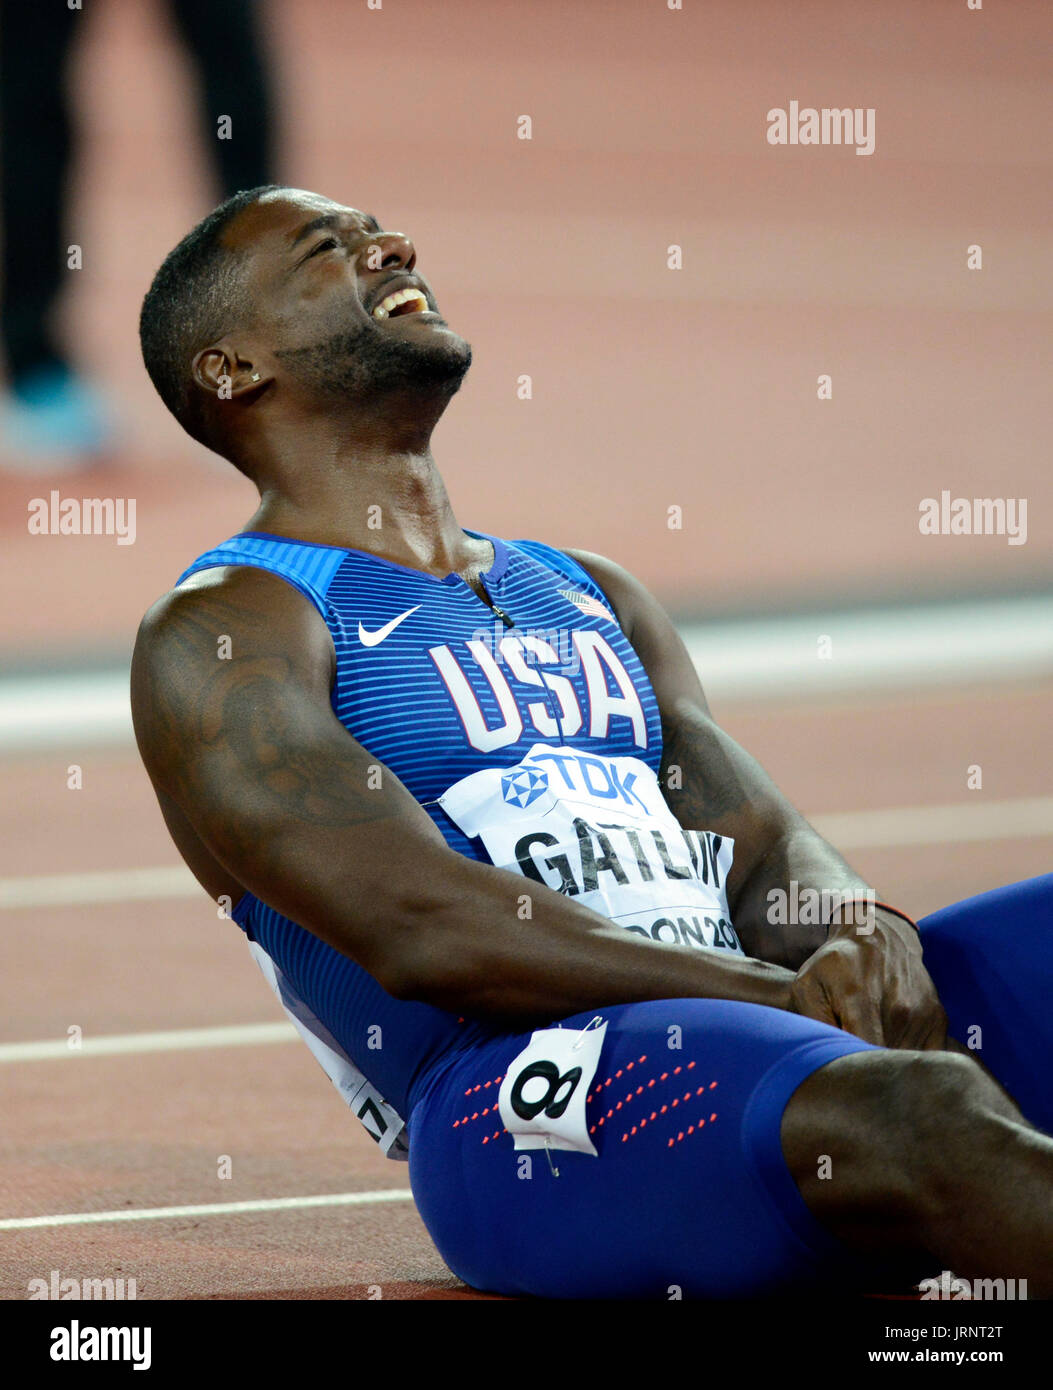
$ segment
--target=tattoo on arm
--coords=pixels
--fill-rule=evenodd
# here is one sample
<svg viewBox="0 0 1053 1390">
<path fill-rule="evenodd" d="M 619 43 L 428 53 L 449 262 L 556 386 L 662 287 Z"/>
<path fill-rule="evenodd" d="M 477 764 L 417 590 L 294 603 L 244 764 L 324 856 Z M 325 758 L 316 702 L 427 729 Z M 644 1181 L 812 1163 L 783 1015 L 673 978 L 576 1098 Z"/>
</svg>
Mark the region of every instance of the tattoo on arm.
<svg viewBox="0 0 1053 1390">
<path fill-rule="evenodd" d="M 750 795 L 741 773 L 727 753 L 713 737 L 713 726 L 682 716 L 675 719 L 663 719 L 663 755 L 660 778 L 667 803 L 682 825 L 693 828 L 711 828 L 750 807 Z"/>
<path fill-rule="evenodd" d="M 369 765 L 365 759 L 334 760 L 333 749 L 320 741 L 320 721 L 314 712 L 297 707 L 291 662 L 280 656 L 252 658 L 217 676 L 203 689 L 196 714 L 203 744 L 236 763 L 243 777 L 266 794 L 286 818 L 308 824 L 329 827 L 351 826 L 372 819 L 380 797 L 367 797 Z"/>
<path fill-rule="evenodd" d="M 391 808 L 368 784 L 374 761 L 348 736 L 346 746 L 320 688 L 315 698 L 295 661 L 279 651 L 264 617 L 211 592 L 206 600 L 174 607 L 164 618 L 163 638 L 151 661 L 143 662 L 132 677 L 137 715 L 151 752 L 148 762 L 173 798 L 185 807 L 206 806 L 221 800 L 223 784 L 241 786 L 253 813 L 245 821 L 291 822 L 336 829 L 381 819 Z M 232 659 L 217 657 L 218 640 L 236 631 Z M 223 828 L 231 839 L 238 837 L 229 821 Z M 252 649 L 239 656 L 238 647 Z"/>
</svg>

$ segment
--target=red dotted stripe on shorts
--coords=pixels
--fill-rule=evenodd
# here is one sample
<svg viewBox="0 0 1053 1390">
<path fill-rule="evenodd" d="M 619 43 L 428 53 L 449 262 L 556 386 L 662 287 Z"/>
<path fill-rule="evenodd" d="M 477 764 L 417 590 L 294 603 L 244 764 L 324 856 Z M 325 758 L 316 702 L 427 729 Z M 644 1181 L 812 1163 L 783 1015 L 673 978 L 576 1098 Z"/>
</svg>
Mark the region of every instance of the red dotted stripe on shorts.
<svg viewBox="0 0 1053 1390">
<path fill-rule="evenodd" d="M 655 1087 L 689 1072 L 696 1066 L 696 1062 L 692 1061 L 686 1064 L 681 1064 L 650 1079 L 629 1090 L 624 1097 L 615 1101 L 605 1113 L 589 1129 L 590 1135 L 603 1126 L 627 1105 Z M 630 1063 L 599 1084 L 587 1099 L 592 1103 L 605 1094 L 609 1101 L 615 1095 L 620 1095 L 620 1090 L 607 1093 L 607 1088 L 614 1084 L 636 1064 Z M 645 1056 L 637 1060 L 641 1063 L 647 1061 Z M 663 1113 L 667 1106 L 657 1113 Z"/>
<path fill-rule="evenodd" d="M 497 1095 L 495 1091 L 492 1097 L 483 1096 L 482 1098 L 493 1102 L 480 1110 L 476 1110 L 465 1114 L 462 1118 L 453 1122 L 451 1127 L 456 1128 L 492 1114 L 496 1117 L 499 1113 Z M 499 1087 L 504 1078 L 501 1076 L 469 1088 L 463 1093 L 467 1099 L 479 1092 L 485 1092 L 492 1087 Z M 497 1138 L 504 1130 L 499 1128 L 494 1134 L 483 1139 L 483 1143 L 488 1142 L 490 1138 Z"/>
<path fill-rule="evenodd" d="M 718 1082 L 714 1080 L 707 1086 L 703 1085 L 690 1089 L 653 1109 L 649 1115 L 641 1116 L 635 1123 L 622 1133 L 622 1142 L 626 1142 L 651 1125 L 661 1120 L 663 1116 L 671 1114 L 681 1106 L 700 1101 L 701 1097 L 716 1088 Z M 706 1122 L 704 1117 L 684 1131 L 678 1132 L 678 1138 L 669 1142 L 678 1142 L 688 1135 L 692 1134 Z M 600 1118 L 598 1122 L 590 1127 L 590 1134 L 595 1133 L 611 1116 L 610 1110 L 607 1115 Z M 710 1123 L 717 1118 L 715 1113 L 710 1113 Z M 674 1120 L 679 1117 L 674 1115 Z"/>
<path fill-rule="evenodd" d="M 672 1112 L 682 1105 L 686 1108 L 688 1104 L 699 1101 L 701 1097 L 716 1088 L 717 1084 L 715 1079 L 707 1086 L 699 1086 L 694 1091 L 688 1090 L 681 1096 L 674 1097 L 671 1101 L 652 1111 L 649 1117 L 644 1117 L 621 1135 L 622 1142 L 626 1142 L 644 1130 L 649 1123 L 653 1124 L 663 1116 Z M 704 1115 L 695 1122 L 668 1139 L 667 1147 L 670 1147 L 703 1128 L 707 1121 Z M 711 1112 L 708 1117 L 708 1122 L 715 1122 L 718 1117 L 716 1112 Z"/>
</svg>

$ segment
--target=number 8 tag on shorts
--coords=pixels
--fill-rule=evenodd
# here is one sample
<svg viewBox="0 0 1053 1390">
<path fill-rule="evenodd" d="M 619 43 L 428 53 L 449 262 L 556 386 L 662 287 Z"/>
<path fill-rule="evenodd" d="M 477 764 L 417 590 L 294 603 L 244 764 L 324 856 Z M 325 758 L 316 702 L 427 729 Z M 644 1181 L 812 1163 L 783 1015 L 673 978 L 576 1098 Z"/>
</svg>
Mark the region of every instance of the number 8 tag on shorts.
<svg viewBox="0 0 1053 1390">
<path fill-rule="evenodd" d="M 575 1151 L 599 1156 L 587 1132 L 585 1105 L 588 1090 L 597 1069 L 607 1026 L 606 1020 L 597 1027 L 580 1030 L 554 1028 L 534 1032 L 528 1045 L 510 1064 L 499 1091 L 498 1102 L 503 1125 L 513 1137 L 515 1150 L 544 1148 Z"/>
</svg>

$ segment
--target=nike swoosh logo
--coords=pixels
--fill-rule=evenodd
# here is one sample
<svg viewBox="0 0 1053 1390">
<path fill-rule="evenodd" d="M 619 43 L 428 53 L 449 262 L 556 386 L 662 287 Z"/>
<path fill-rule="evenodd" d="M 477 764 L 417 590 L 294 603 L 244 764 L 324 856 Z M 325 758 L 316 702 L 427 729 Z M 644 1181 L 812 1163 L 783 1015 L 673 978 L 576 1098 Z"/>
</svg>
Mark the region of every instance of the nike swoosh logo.
<svg viewBox="0 0 1053 1390">
<path fill-rule="evenodd" d="M 360 621 L 358 627 L 358 636 L 364 646 L 373 647 L 384 641 L 398 625 L 418 609 L 422 605 L 417 605 L 397 616 L 377 630 L 370 632 L 365 629 Z"/>
</svg>

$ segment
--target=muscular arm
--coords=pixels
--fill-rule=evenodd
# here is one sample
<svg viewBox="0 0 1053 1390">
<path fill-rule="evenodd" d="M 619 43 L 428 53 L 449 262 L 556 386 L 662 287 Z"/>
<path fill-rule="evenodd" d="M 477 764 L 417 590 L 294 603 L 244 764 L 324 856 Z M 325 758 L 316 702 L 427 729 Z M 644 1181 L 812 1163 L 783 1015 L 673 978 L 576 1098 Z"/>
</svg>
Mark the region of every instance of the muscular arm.
<svg viewBox="0 0 1053 1390">
<path fill-rule="evenodd" d="M 774 889 L 789 893 L 791 885 L 849 897 L 867 893 L 868 886 L 783 796 L 757 762 L 714 723 L 691 659 L 667 614 L 641 584 L 612 562 L 584 552 L 570 552 L 592 573 L 614 605 L 621 624 L 644 665 L 659 703 L 665 744 L 661 773 L 665 798 L 682 826 L 727 834 L 735 840 L 734 866 L 727 885 L 734 924 L 746 949 L 758 957 L 798 970 L 789 1004 L 796 1011 L 888 1046 L 938 1048 L 946 1045 L 946 1017 L 924 965 L 918 934 L 897 915 L 877 910 L 864 932 L 856 929 L 851 914 L 833 913 L 828 937 L 826 928 L 769 921 L 769 895 Z"/>
<path fill-rule="evenodd" d="M 613 1003 L 672 997 L 719 997 L 787 1007 L 793 974 L 775 965 L 645 940 L 548 888 L 453 852 L 409 791 L 343 728 L 329 705 L 335 658 L 325 624 L 308 601 L 271 574 L 245 567 L 208 572 L 156 604 L 142 623 L 133 660 L 132 704 L 139 749 L 161 799 L 174 804 L 210 853 L 240 885 L 359 963 L 396 997 L 428 1002 L 463 1014 L 518 1022 L 539 1021 Z M 518 908 L 528 888 L 532 915 L 524 921 Z"/>
<path fill-rule="evenodd" d="M 735 840 L 734 861 L 727 888 L 734 924 L 747 952 L 796 970 L 826 940 L 825 926 L 777 925 L 768 920 L 769 893 L 774 889 L 788 892 L 791 879 L 804 888 L 864 896 L 869 886 L 784 797 L 760 765 L 713 721 L 696 669 L 669 616 L 641 584 L 613 562 L 585 552 L 569 552 L 586 567 L 614 603 L 620 623 L 641 660 L 659 703 L 664 745 L 660 781 L 667 804 L 683 827 L 711 830 Z"/>
</svg>

